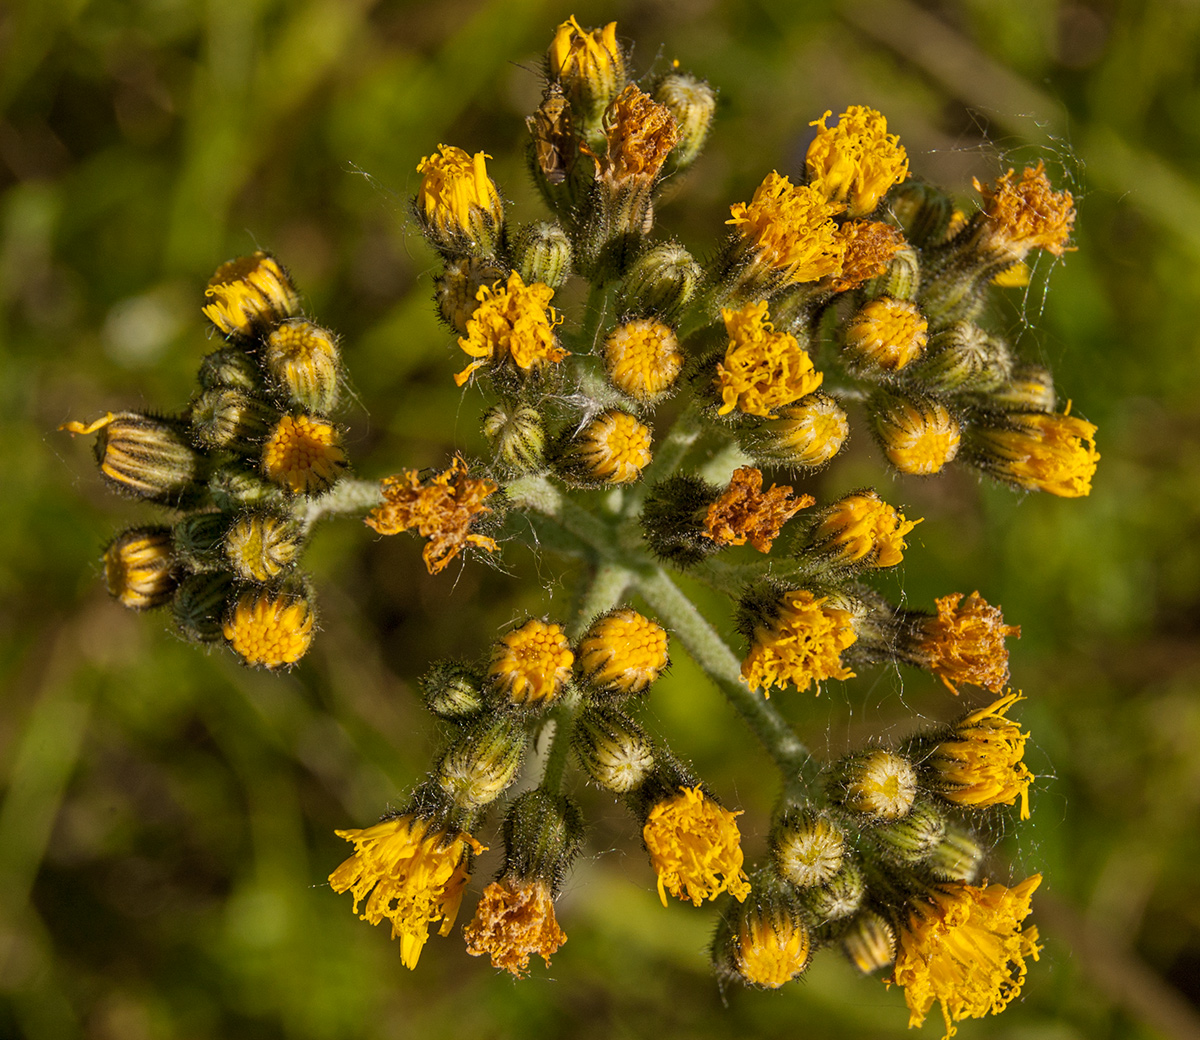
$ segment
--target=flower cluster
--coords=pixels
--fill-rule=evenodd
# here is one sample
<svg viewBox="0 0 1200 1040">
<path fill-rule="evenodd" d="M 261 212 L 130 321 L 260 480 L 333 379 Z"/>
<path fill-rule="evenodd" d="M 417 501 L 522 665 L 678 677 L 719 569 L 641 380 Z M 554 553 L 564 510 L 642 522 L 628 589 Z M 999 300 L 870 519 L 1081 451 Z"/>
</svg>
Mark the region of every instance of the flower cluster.
<svg viewBox="0 0 1200 1040">
<path fill-rule="evenodd" d="M 550 213 L 521 224 L 487 171 L 488 156 L 445 144 L 421 161 L 413 214 L 441 264 L 434 301 L 468 365 L 446 379 L 486 398 L 484 458 L 453 456 L 432 472 L 404 469 L 379 481 L 352 481 L 333 421 L 340 369 L 335 338 L 300 315 L 297 292 L 276 260 L 262 253 L 222 267 L 209 287 L 206 314 L 228 341 L 202 363 L 200 392 L 184 417 L 115 414 L 71 431 L 97 434 L 101 473 L 121 490 L 180 511 L 176 525 L 128 530 L 106 550 L 106 580 L 121 603 L 138 610 L 171 603 L 181 628 L 196 639 L 225 639 L 246 662 L 276 669 L 302 656 L 315 628 L 311 592 L 295 570 L 313 521 L 331 513 L 357 513 L 378 534 L 418 533 L 429 574 L 498 558 L 510 539 L 586 561 L 590 569 L 574 612 L 514 623 L 473 661 L 437 661 L 421 683 L 425 706 L 449 733 L 427 779 L 377 825 L 339 832 L 355 849 L 329 880 L 371 924 L 389 920 L 406 966 L 415 967 L 432 925 L 449 934 L 492 813 L 500 817 L 504 860 L 464 930 L 467 950 L 520 977 L 568 941 L 554 905 L 582 844 L 583 815 L 563 784 L 568 766 L 625 803 L 663 900 L 720 904 L 711 958 L 719 977 L 774 989 L 801 975 L 820 948 L 838 946 L 865 974 L 890 968 L 917 1025 L 937 1002 L 947 1024 L 1002 1010 L 1019 992 L 1038 932 L 1022 926 L 1038 876 L 1010 888 L 978 882 L 987 848 L 980 816 L 1012 805 L 1026 819 L 1033 774 L 1023 759 L 1027 734 L 1010 718 L 1008 640 L 1021 632 L 977 592 L 943 595 L 930 613 L 894 604 L 870 585 L 872 575 L 904 564 L 919 523 L 870 486 L 827 493 L 833 478 L 812 479 L 841 453 L 857 409 L 890 470 L 924 478 L 961 464 L 1022 490 L 1086 496 L 1096 469 L 1095 426 L 1057 406 L 1052 376 L 988 326 L 989 296 L 1025 278 L 1030 252 L 1068 253 L 1075 212 L 1070 193 L 1053 189 L 1042 165 L 976 187 L 983 204 L 965 217 L 948 194 L 909 179 L 909 156 L 881 113 L 859 105 L 819 118 L 801 171 L 766 174 L 748 203 L 737 203 L 706 262 L 654 229 L 665 180 L 685 172 L 705 145 L 716 92 L 677 66 L 635 82 L 615 25 L 586 30 L 573 17 L 558 27 L 546 53 L 542 102 L 527 119 L 529 171 Z M 763 864 L 744 863 L 738 817 L 639 717 L 668 663 L 674 638 L 759 736 L 783 783 Z M 828 763 L 809 754 L 769 695 L 849 680 L 878 664 L 926 672 L 930 690 L 993 698 L 896 746 L 873 740 Z M 725 597 L 744 644 L 740 659 L 676 581 L 681 571 Z M 587 305 L 575 316 L 562 289 L 574 278 L 591 286 Z M 504 798 L 524 768 L 523 794 Z M 540 743 L 541 776 L 528 764 Z"/>
</svg>

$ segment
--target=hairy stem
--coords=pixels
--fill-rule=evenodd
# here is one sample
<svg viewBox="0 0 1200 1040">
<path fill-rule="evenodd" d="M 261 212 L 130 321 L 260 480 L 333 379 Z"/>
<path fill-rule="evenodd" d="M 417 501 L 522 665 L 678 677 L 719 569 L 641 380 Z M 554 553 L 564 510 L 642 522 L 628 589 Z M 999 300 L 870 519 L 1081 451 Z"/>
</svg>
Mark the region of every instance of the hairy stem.
<svg viewBox="0 0 1200 1040">
<path fill-rule="evenodd" d="M 316 523 L 327 516 L 351 514 L 364 512 L 381 504 L 383 497 L 379 481 L 348 478 L 342 478 L 329 492 L 316 498 L 306 500 L 296 508 L 296 517 L 301 523 L 303 532 L 307 534 Z"/>
</svg>

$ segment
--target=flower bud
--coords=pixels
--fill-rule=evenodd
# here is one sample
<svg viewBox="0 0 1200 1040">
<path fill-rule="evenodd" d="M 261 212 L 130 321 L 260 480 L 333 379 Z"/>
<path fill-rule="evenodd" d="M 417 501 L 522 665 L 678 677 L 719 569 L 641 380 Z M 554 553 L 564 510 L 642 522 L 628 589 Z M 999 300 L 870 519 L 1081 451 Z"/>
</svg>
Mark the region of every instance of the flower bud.
<svg viewBox="0 0 1200 1040">
<path fill-rule="evenodd" d="M 622 794 L 636 790 L 644 784 L 655 768 L 655 752 L 650 738 L 633 720 L 613 707 L 589 707 L 579 716 L 572 736 L 574 748 L 583 770 L 601 787 Z"/>
<path fill-rule="evenodd" d="M 482 152 L 471 155 L 458 147 L 439 145 L 438 152 L 421 160 L 416 170 L 423 176 L 413 205 L 428 241 L 442 253 L 451 257 L 470 255 L 490 257 L 496 254 L 504 232 L 503 206 L 497 189 L 486 170 L 486 155 Z"/>
<path fill-rule="evenodd" d="M 477 292 L 483 286 L 493 286 L 506 280 L 508 272 L 494 260 L 471 257 L 448 260 L 443 273 L 435 278 L 435 302 L 440 316 L 452 330 L 462 335 L 468 332 L 468 324 L 479 303 Z"/>
<path fill-rule="evenodd" d="M 941 243 L 946 236 L 954 210 L 954 204 L 950 197 L 940 190 L 924 182 L 909 180 L 892 192 L 889 202 L 890 215 L 902 229 L 906 239 L 919 249 Z"/>
<path fill-rule="evenodd" d="M 720 489 L 698 477 L 687 475 L 676 475 L 653 485 L 647 494 L 640 517 L 644 537 L 651 551 L 657 556 L 682 568 L 693 565 L 721 549 L 717 543 L 705 534 L 703 522 L 708 509 L 719 497 Z"/>
<path fill-rule="evenodd" d="M 586 682 L 594 688 L 616 695 L 625 696 L 642 693 L 657 679 L 669 664 L 667 634 L 662 627 L 630 608 L 619 608 L 595 619 L 579 642 L 576 666 Z"/>
<path fill-rule="evenodd" d="M 224 539 L 224 550 L 227 563 L 237 576 L 243 580 L 267 583 L 277 578 L 296 564 L 303 549 L 303 540 L 296 524 L 287 514 L 250 512 L 239 516 L 228 530 Z"/>
<path fill-rule="evenodd" d="M 869 297 L 887 296 L 896 300 L 911 301 L 916 297 L 920 286 L 921 276 L 920 259 L 915 249 L 910 245 L 902 245 L 892 256 L 884 273 L 867 282 L 864 288 L 865 295 Z"/>
<path fill-rule="evenodd" d="M 101 419 L 86 425 L 75 421 L 64 424 L 59 428 L 73 434 L 96 434 L 94 452 L 102 475 L 119 491 L 160 504 L 179 508 L 202 498 L 209 462 L 192 448 L 187 438 L 186 425 L 178 420 L 127 412 L 108 414 Z"/>
<path fill-rule="evenodd" d="M 231 606 L 222 627 L 222 633 L 232 649 L 247 665 L 273 671 L 293 665 L 307 652 L 315 633 L 315 615 L 311 595 L 302 589 L 281 589 L 251 588 L 242 592 Z"/>
<path fill-rule="evenodd" d="M 679 129 L 679 141 L 668 160 L 668 169 L 673 172 L 687 169 L 701 153 L 708 136 L 716 106 L 716 94 L 709 84 L 686 73 L 672 72 L 658 81 L 652 91 L 654 100 L 669 109 Z"/>
<path fill-rule="evenodd" d="M 225 566 L 223 541 L 231 519 L 227 512 L 191 513 L 182 519 L 172 529 L 174 552 L 179 561 L 193 572 L 221 569 Z"/>
<path fill-rule="evenodd" d="M 446 720 L 457 721 L 471 718 L 479 714 L 483 707 L 483 677 L 474 670 L 459 662 L 449 661 L 440 661 L 431 666 L 420 682 L 424 703 L 431 713 Z"/>
<path fill-rule="evenodd" d="M 960 446 L 961 425 L 938 400 L 930 398 L 904 398 L 887 395 L 877 395 L 869 402 L 874 432 L 889 461 L 902 473 L 921 475 L 937 473 L 956 457 Z"/>
<path fill-rule="evenodd" d="M 263 386 L 262 372 L 255 358 L 237 346 L 228 345 L 204 356 L 196 377 L 202 390 L 227 389 L 239 390 L 249 394 L 261 393 Z"/>
<path fill-rule="evenodd" d="M 435 770 L 436 780 L 442 791 L 459 807 L 466 810 L 476 810 L 493 803 L 514 780 L 522 762 L 527 738 L 523 723 L 505 715 L 493 715 L 474 724 L 445 752 Z"/>
<path fill-rule="evenodd" d="M 235 512 L 243 508 L 255 508 L 272 505 L 283 500 L 284 494 L 278 485 L 264 479 L 261 474 L 247 469 L 242 464 L 233 463 L 219 466 L 208 481 L 208 491 L 214 505 L 223 512 Z"/>
<path fill-rule="evenodd" d="M 740 430 L 738 434 L 740 446 L 759 464 L 814 468 L 824 465 L 839 452 L 849 436 L 849 423 L 845 412 L 834 399 L 819 391 L 803 398 L 794 404 L 780 408 L 775 416 L 761 419 Z"/>
<path fill-rule="evenodd" d="M 737 979 L 746 985 L 775 989 L 800 976 L 812 960 L 812 941 L 799 900 L 777 881 L 759 873 L 752 879 L 752 896 L 742 902 L 729 901 L 718 925 L 711 949 L 713 967 L 719 977 Z"/>
<path fill-rule="evenodd" d="M 224 571 L 208 571 L 192 575 L 183 581 L 172 600 L 172 611 L 177 628 L 184 637 L 190 641 L 204 643 L 218 641 L 222 636 L 222 622 L 234 584 L 234 575 Z"/>
<path fill-rule="evenodd" d="M 1030 362 L 1014 366 L 1009 380 L 988 393 L 988 403 L 1003 411 L 1054 413 L 1057 401 L 1052 374 L 1044 367 Z"/>
<path fill-rule="evenodd" d="M 300 299 L 287 272 L 273 257 L 261 250 L 253 254 L 230 261 L 218 268 L 205 290 L 205 296 L 211 301 L 203 307 L 203 312 L 224 335 L 246 338 L 262 332 L 276 322 L 300 314 Z"/>
<path fill-rule="evenodd" d="M 773 862 L 780 876 L 798 887 L 805 888 L 824 884 L 830 881 L 841 867 L 847 851 L 844 835 L 827 814 L 807 808 L 794 808 L 787 811 L 771 829 L 770 848 Z"/>
<path fill-rule="evenodd" d="M 652 430 L 627 412 L 611 408 L 590 421 L 559 449 L 558 468 L 562 475 L 583 486 L 597 486 L 632 483 L 639 479 L 642 471 L 651 461 Z"/>
<path fill-rule="evenodd" d="M 922 520 L 910 521 L 894 507 L 883 501 L 873 489 L 849 494 L 825 508 L 817 517 L 808 542 L 812 550 L 834 565 L 846 567 L 858 565 L 869 568 L 880 569 L 898 565 L 903 559 L 903 550 L 907 548 L 904 539 Z"/>
<path fill-rule="evenodd" d="M 604 343 L 605 364 L 611 383 L 625 395 L 642 404 L 656 404 L 671 390 L 683 366 L 684 359 L 674 329 L 654 319 L 636 319 L 621 324 L 609 334 Z"/>
<path fill-rule="evenodd" d="M 902 819 L 911 810 L 917 793 L 917 773 L 913 764 L 906 758 L 892 751 L 877 749 L 850 754 L 833 765 L 826 779 L 826 789 L 832 802 L 845 810 L 863 815 L 875 821 Z"/>
<path fill-rule="evenodd" d="M 514 266 L 527 285 L 540 282 L 557 291 L 565 282 L 572 271 L 572 246 L 564 229 L 557 222 L 539 221 L 525 226 L 521 229 L 512 248 Z"/>
<path fill-rule="evenodd" d="M 268 480 L 292 494 L 317 495 L 329 490 L 338 480 L 348 465 L 338 430 L 330 422 L 303 415 L 287 415 L 278 421 L 262 449 L 262 471 Z"/>
<path fill-rule="evenodd" d="M 567 638 L 560 626 L 537 619 L 532 619 L 502 637 L 493 646 L 488 676 L 494 690 L 504 705 L 543 708 L 556 699 L 571 676 L 574 657 Z"/>
<path fill-rule="evenodd" d="M 523 879 L 538 878 L 549 882 L 553 893 L 557 891 L 582 846 L 584 825 L 579 807 L 565 797 L 554 795 L 541 789 L 533 789 L 519 796 L 507 812 L 503 827 L 506 856 L 503 875 Z"/>
<path fill-rule="evenodd" d="M 546 55 L 547 79 L 560 84 L 574 115 L 590 145 L 595 143 L 601 116 L 612 99 L 624 88 L 626 81 L 625 57 L 616 37 L 616 22 L 611 22 L 602 29 L 584 30 L 573 17 L 559 25 Z"/>
<path fill-rule="evenodd" d="M 879 297 L 868 302 L 851 317 L 844 330 L 844 348 L 853 365 L 866 373 L 881 372 L 890 374 L 905 368 L 921 356 L 926 347 L 928 325 L 920 310 L 912 303 L 887 297 Z"/>
<path fill-rule="evenodd" d="M 619 288 L 616 303 L 618 313 L 657 318 L 668 325 L 676 323 L 692 300 L 703 277 L 702 268 L 684 247 L 675 242 L 665 242 L 656 245 L 640 255 L 629 268 Z"/>
<path fill-rule="evenodd" d="M 236 389 L 218 388 L 205 391 L 194 399 L 190 407 L 192 437 L 199 448 L 215 451 L 228 451 L 244 457 L 256 455 L 269 432 L 280 417 L 279 411 L 263 400 Z"/>
<path fill-rule="evenodd" d="M 889 862 L 902 866 L 912 866 L 926 859 L 941 842 L 946 834 L 946 821 L 944 815 L 931 801 L 918 801 L 904 818 L 890 822 L 874 829 L 871 833 L 872 839 L 876 841 L 881 855 Z"/>
<path fill-rule="evenodd" d="M 1092 481 L 1100 456 L 1095 447 L 1096 425 L 1069 414 L 1069 410 L 1063 413 L 1013 412 L 994 417 L 971 428 L 969 444 L 971 462 L 992 476 L 1020 488 L 1047 492 L 1062 497 L 1083 497 L 1090 494 Z"/>
<path fill-rule="evenodd" d="M 930 341 L 925 359 L 911 371 L 912 378 L 930 392 L 953 392 L 963 390 L 985 391 L 997 388 L 1011 378 L 1012 358 L 1003 342 L 969 322 L 955 322 L 935 335 Z"/>
<path fill-rule="evenodd" d="M 490 408 L 483 416 L 482 430 L 493 448 L 497 461 L 513 475 L 541 471 L 545 465 L 546 432 L 542 412 L 530 405 L 511 406 L 503 404 Z"/>
<path fill-rule="evenodd" d="M 170 602 L 178 584 L 179 576 L 174 554 L 170 529 L 165 527 L 142 527 L 125 531 L 108 545 L 103 554 L 106 583 L 109 593 L 124 606 L 137 611 L 158 607 Z"/>
<path fill-rule="evenodd" d="M 937 880 L 973 884 L 978 878 L 984 857 L 984 849 L 969 831 L 950 822 L 946 828 L 941 840 L 928 855 L 922 867 Z"/>
<path fill-rule="evenodd" d="M 335 335 L 305 319 L 291 319 L 276 326 L 266 339 L 262 353 L 265 368 L 275 386 L 286 395 L 290 404 L 311 413 L 328 414 L 337 405 L 340 371 L 340 356 Z"/>
<path fill-rule="evenodd" d="M 830 880 L 822 885 L 805 889 L 801 895 L 804 906 L 819 922 L 824 923 L 841 920 L 858 912 L 862 905 L 866 890 L 862 871 L 853 860 L 847 858 Z"/>
<path fill-rule="evenodd" d="M 842 937 L 842 948 L 848 958 L 865 976 L 894 963 L 897 947 L 895 931 L 889 922 L 880 915 L 870 910 L 863 910 L 854 918 Z"/>
</svg>

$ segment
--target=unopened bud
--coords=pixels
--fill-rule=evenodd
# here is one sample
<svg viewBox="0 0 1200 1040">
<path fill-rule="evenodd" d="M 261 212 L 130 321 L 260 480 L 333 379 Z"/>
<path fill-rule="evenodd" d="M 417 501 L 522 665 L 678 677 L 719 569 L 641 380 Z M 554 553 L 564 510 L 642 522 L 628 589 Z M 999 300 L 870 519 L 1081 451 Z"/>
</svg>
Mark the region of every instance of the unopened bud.
<svg viewBox="0 0 1200 1040">
<path fill-rule="evenodd" d="M 230 608 L 222 626 L 222 633 L 230 647 L 246 665 L 273 671 L 293 666 L 307 652 L 315 635 L 316 619 L 312 593 L 299 583 L 295 583 L 290 587 L 274 589 L 250 588 L 240 594 Z"/>
<path fill-rule="evenodd" d="M 300 299 L 285 269 L 269 254 L 259 251 L 251 255 L 230 261 L 218 268 L 204 292 L 210 302 L 204 306 L 203 312 L 221 332 L 228 336 L 249 337 L 264 330 L 277 321 L 297 315 L 300 310 Z"/>
<path fill-rule="evenodd" d="M 655 755 L 651 739 L 632 719 L 614 708 L 596 707 L 585 710 L 578 719 L 573 734 L 573 745 L 583 770 L 601 787 L 617 793 L 628 793 L 641 787 L 650 776 L 655 766 Z"/>
<path fill-rule="evenodd" d="M 192 403 L 190 410 L 193 437 L 197 445 L 204 449 L 230 452 L 245 457 L 256 455 L 272 427 L 280 418 L 279 411 L 262 399 L 235 389 L 218 388 L 202 392 Z"/>
<path fill-rule="evenodd" d="M 708 136 L 716 106 L 716 92 L 705 82 L 685 73 L 673 72 L 657 82 L 652 92 L 655 101 L 669 109 L 679 128 L 679 141 L 668 161 L 668 169 L 680 172 L 689 167 L 701 153 Z"/>
<path fill-rule="evenodd" d="M 918 308 L 913 303 L 888 297 L 879 297 L 868 302 L 851 317 L 844 331 L 844 348 L 854 366 L 868 374 L 874 372 L 891 373 L 900 371 L 921 357 L 926 347 L 928 324 Z"/>
<path fill-rule="evenodd" d="M 631 414 L 617 409 L 609 409 L 590 421 L 561 448 L 558 457 L 558 468 L 562 475 L 583 486 L 597 486 L 633 483 L 639 479 L 643 470 L 651 461 L 652 430 Z"/>
<path fill-rule="evenodd" d="M 930 341 L 926 357 L 912 373 L 912 377 L 924 387 L 933 392 L 951 392 L 961 390 L 985 391 L 1000 387 L 1009 379 L 1012 369 L 1012 359 L 1006 346 L 1001 341 L 970 322 L 956 322 L 934 336 Z"/>
<path fill-rule="evenodd" d="M 436 769 L 437 783 L 459 808 L 473 810 L 491 804 L 514 780 L 522 762 L 526 741 L 524 724 L 508 715 L 495 715 L 473 725 L 446 751 Z"/>
<path fill-rule="evenodd" d="M 961 429 L 959 422 L 939 400 L 923 397 L 905 398 L 878 394 L 869 402 L 874 431 L 889 461 L 903 474 L 928 475 L 938 472 L 954 459 L 960 447 Z"/>
<path fill-rule="evenodd" d="M 678 475 L 652 485 L 643 506 L 641 520 L 644 536 L 648 546 L 655 555 L 682 567 L 693 565 L 720 549 L 718 543 L 705 535 L 703 522 L 707 509 L 719 497 L 720 489 L 698 477 L 686 475 Z"/>
<path fill-rule="evenodd" d="M 255 358 L 238 347 L 229 345 L 210 353 L 202 360 L 197 376 L 201 390 L 232 389 L 251 394 L 261 393 L 263 386 L 262 372 Z"/>
<path fill-rule="evenodd" d="M 812 959 L 812 940 L 800 904 L 794 894 L 776 880 L 759 873 L 752 881 L 752 894 L 744 901 L 727 903 L 711 947 L 712 965 L 719 977 L 738 980 L 746 985 L 775 989 L 800 976 Z"/>
<path fill-rule="evenodd" d="M 1051 413 L 1055 411 L 1057 402 L 1052 375 L 1048 369 L 1036 364 L 1026 363 L 1015 366 L 1009 381 L 993 389 L 988 395 L 989 403 L 1004 411 L 1022 411 Z"/>
<path fill-rule="evenodd" d="M 619 288 L 616 304 L 619 313 L 647 317 L 655 317 L 669 325 L 676 323 L 694 297 L 703 276 L 702 268 L 687 250 L 676 242 L 665 242 L 654 246 L 642 254 L 630 267 Z"/>
<path fill-rule="evenodd" d="M 892 751 L 877 749 L 848 755 L 833 766 L 825 784 L 832 802 L 849 811 L 862 814 L 875 820 L 895 820 L 905 817 L 912 808 L 917 790 L 917 773 L 912 763 L 906 758 Z"/>
<path fill-rule="evenodd" d="M 912 866 L 927 858 L 944 838 L 946 831 L 945 815 L 931 802 L 922 801 L 917 803 L 905 817 L 874 829 L 871 834 L 885 860 L 903 866 Z"/>
<path fill-rule="evenodd" d="M 267 480 L 260 474 L 235 463 L 224 465 L 215 470 L 208 483 L 208 491 L 214 505 L 223 512 L 235 512 L 243 508 L 254 508 L 271 505 L 282 500 L 284 496 L 279 486 Z"/>
<path fill-rule="evenodd" d="M 297 524 L 286 514 L 252 512 L 239 516 L 229 529 L 224 538 L 224 551 L 228 565 L 243 580 L 263 583 L 270 582 L 295 565 L 302 551 L 303 543 Z"/>
<path fill-rule="evenodd" d="M 872 297 L 885 295 L 897 300 L 912 301 L 916 296 L 920 286 L 921 272 L 919 256 L 913 246 L 905 244 L 894 253 L 884 273 L 866 283 L 864 290 L 867 296 Z"/>
<path fill-rule="evenodd" d="M 559 83 L 571 106 L 573 117 L 592 144 L 598 143 L 600 117 L 611 101 L 625 87 L 626 73 L 624 53 L 616 38 L 616 22 L 610 22 L 602 29 L 586 30 L 572 17 L 558 27 L 546 55 L 546 72 L 549 80 Z"/>
<path fill-rule="evenodd" d="M 772 830 L 770 841 L 772 857 L 779 875 L 798 887 L 811 887 L 829 882 L 840 868 L 847 851 L 843 834 L 827 815 L 810 809 L 793 809 L 785 813 Z"/>
<path fill-rule="evenodd" d="M 918 247 L 926 247 L 940 243 L 946 236 L 954 210 L 954 205 L 950 197 L 938 189 L 919 181 L 909 180 L 892 191 L 889 201 L 891 216 L 904 232 L 906 239 Z"/>
<path fill-rule="evenodd" d="M 662 627 L 630 608 L 619 608 L 595 620 L 580 640 L 576 666 L 588 684 L 598 689 L 622 696 L 642 693 L 652 684 L 669 664 L 667 634 Z"/>
<path fill-rule="evenodd" d="M 124 606 L 136 610 L 152 609 L 170 602 L 178 583 L 179 576 L 173 548 L 170 529 L 163 527 L 143 527 L 129 530 L 121 534 L 108 545 L 103 555 L 106 583 L 109 593 Z"/>
<path fill-rule="evenodd" d="M 522 879 L 535 878 L 549 882 L 552 890 L 556 891 L 582 846 L 583 838 L 583 819 L 579 807 L 567 798 L 539 789 L 534 789 L 523 794 L 514 801 L 505 818 L 503 828 L 506 856 L 503 875 Z"/>
<path fill-rule="evenodd" d="M 482 431 L 492 445 L 497 461 L 513 474 L 531 473 L 542 470 L 545 464 L 546 432 L 542 412 L 530 405 L 513 406 L 502 404 L 490 408 L 483 416 Z"/>
<path fill-rule="evenodd" d="M 671 390 L 682 369 L 684 359 L 677 336 L 671 327 L 653 319 L 636 319 L 621 324 L 607 336 L 604 346 L 605 364 L 611 384 L 625 395 L 642 404 L 656 404 Z"/>
<path fill-rule="evenodd" d="M 324 420 L 304 415 L 283 417 L 273 428 L 262 450 L 262 470 L 267 479 L 291 494 L 316 495 L 329 490 L 338 480 L 348 464 L 337 428 Z"/>
<path fill-rule="evenodd" d="M 234 582 L 234 575 L 224 571 L 209 571 L 195 574 L 184 580 L 176 592 L 172 602 L 172 610 L 177 628 L 184 637 L 190 641 L 206 643 L 222 639 L 222 623 Z"/>
<path fill-rule="evenodd" d="M 473 717 L 481 711 L 484 703 L 482 690 L 483 680 L 482 675 L 460 662 L 442 661 L 434 664 L 420 681 L 424 702 L 429 711 L 440 718 L 457 721 Z"/>
<path fill-rule="evenodd" d="M 335 335 L 305 319 L 293 319 L 279 324 L 266 339 L 262 352 L 265 367 L 275 386 L 286 395 L 291 404 L 306 411 L 324 415 L 332 411 L 337 404 L 340 369 L 340 357 Z"/>
<path fill-rule="evenodd" d="M 468 323 L 479 304 L 477 293 L 481 286 L 490 286 L 506 281 L 508 272 L 493 260 L 470 257 L 448 261 L 444 270 L 435 280 L 435 302 L 440 316 L 457 334 L 464 335 L 468 332 Z"/>
<path fill-rule="evenodd" d="M 939 880 L 972 884 L 977 880 L 985 853 L 983 847 L 969 831 L 952 823 L 947 825 L 941 841 L 936 845 L 923 863 L 924 869 Z"/>
<path fill-rule="evenodd" d="M 547 285 L 556 290 L 564 284 L 571 273 L 572 247 L 565 230 L 557 222 L 539 221 L 523 227 L 517 236 L 512 249 L 514 265 L 527 285 L 539 282 Z"/>
<path fill-rule="evenodd" d="M 814 468 L 824 465 L 839 452 L 849 436 L 849 423 L 846 413 L 832 397 L 818 391 L 793 404 L 780 408 L 775 416 L 758 419 L 738 432 L 739 444 L 759 464 Z"/>
<path fill-rule="evenodd" d="M 841 938 L 843 950 L 852 963 L 864 974 L 869 974 L 893 964 L 897 949 L 895 931 L 888 921 L 874 911 L 866 910 L 857 915 Z"/>
<path fill-rule="evenodd" d="M 862 905 L 866 890 L 862 871 L 853 860 L 846 859 L 833 877 L 825 884 L 804 890 L 801 897 L 806 908 L 822 923 L 841 920 L 856 913 Z"/>
<path fill-rule="evenodd" d="M 174 526 L 172 533 L 175 554 L 181 563 L 193 572 L 220 569 L 225 566 L 223 543 L 230 521 L 230 514 L 223 512 L 190 513 Z"/>
</svg>

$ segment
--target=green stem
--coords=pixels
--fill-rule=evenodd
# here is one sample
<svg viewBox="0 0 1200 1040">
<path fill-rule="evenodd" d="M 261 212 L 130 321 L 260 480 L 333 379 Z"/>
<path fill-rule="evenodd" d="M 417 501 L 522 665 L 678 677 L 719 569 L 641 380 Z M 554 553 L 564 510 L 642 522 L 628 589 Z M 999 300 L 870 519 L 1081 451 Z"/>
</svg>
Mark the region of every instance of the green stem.
<svg viewBox="0 0 1200 1040">
<path fill-rule="evenodd" d="M 383 497 L 379 481 L 344 478 L 325 494 L 297 505 L 295 515 L 301 523 L 303 532 L 307 534 L 317 522 L 327 516 L 350 514 L 364 512 L 381 504 Z"/>
</svg>

